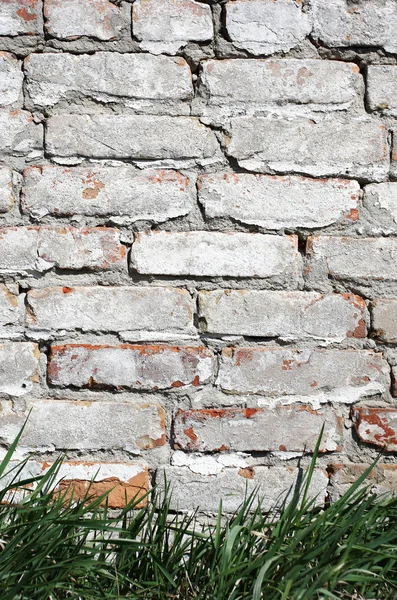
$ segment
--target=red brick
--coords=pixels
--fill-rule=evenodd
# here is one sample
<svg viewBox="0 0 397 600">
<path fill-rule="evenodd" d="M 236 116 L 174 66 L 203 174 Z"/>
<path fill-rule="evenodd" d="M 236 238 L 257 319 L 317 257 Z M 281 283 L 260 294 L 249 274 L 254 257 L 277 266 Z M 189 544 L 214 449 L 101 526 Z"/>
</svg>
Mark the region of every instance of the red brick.
<svg viewBox="0 0 397 600">
<path fill-rule="evenodd" d="M 397 451 L 397 409 L 385 407 L 356 407 L 352 409 L 352 417 L 357 434 L 360 440 L 371 445 L 385 449 L 387 451 Z"/>
</svg>

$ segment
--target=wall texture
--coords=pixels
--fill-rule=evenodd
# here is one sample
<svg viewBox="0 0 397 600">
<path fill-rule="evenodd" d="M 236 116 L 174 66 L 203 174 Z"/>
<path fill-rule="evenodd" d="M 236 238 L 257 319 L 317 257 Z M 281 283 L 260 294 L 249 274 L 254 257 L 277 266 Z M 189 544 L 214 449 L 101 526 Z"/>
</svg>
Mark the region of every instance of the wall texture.
<svg viewBox="0 0 397 600">
<path fill-rule="evenodd" d="M 47 468 L 60 450 L 68 455 L 60 476 L 77 482 L 80 491 L 97 471 L 96 491 L 112 486 L 111 504 L 115 507 L 153 482 L 173 484 L 173 507 L 215 511 L 222 495 L 225 510 L 235 510 L 247 489 L 259 486 L 268 507 L 294 483 L 309 460 L 322 424 L 326 426 L 311 490 L 320 502 L 337 496 L 383 447 L 384 454 L 371 479 L 377 489 L 397 489 L 397 385 L 397 136 L 397 2 L 393 0 L 134 0 L 0 0 L 0 442 L 4 450 L 32 411 L 17 453 L 37 452 L 27 468 L 33 473 Z"/>
</svg>

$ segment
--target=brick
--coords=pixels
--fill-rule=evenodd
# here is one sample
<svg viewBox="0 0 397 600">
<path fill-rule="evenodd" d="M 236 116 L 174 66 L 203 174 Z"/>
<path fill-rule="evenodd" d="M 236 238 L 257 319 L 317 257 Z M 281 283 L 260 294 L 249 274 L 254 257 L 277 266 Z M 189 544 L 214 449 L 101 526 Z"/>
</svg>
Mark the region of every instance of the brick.
<svg viewBox="0 0 397 600">
<path fill-rule="evenodd" d="M 90 158 L 125 158 L 146 160 L 163 160 L 163 164 L 173 164 L 179 160 L 181 164 L 208 163 L 220 161 L 219 144 L 213 132 L 200 123 L 197 118 L 185 117 L 98 114 L 94 115 L 68 115 L 64 114 L 48 118 L 46 136 L 46 150 L 52 156 L 64 157 L 83 156 Z"/>
<path fill-rule="evenodd" d="M 217 383 L 223 391 L 239 394 L 263 394 L 273 397 L 292 396 L 307 396 L 309 402 L 310 396 L 319 395 L 318 400 L 345 403 L 354 402 L 367 395 L 386 392 L 390 386 L 389 366 L 383 359 L 381 354 L 370 351 L 328 349 L 324 350 L 271 347 L 235 348 L 228 348 L 223 350 Z"/>
<path fill-rule="evenodd" d="M 375 282 L 397 282 L 397 272 L 395 268 L 395 258 L 397 251 L 397 240 L 390 238 L 358 238 L 326 236 L 308 238 L 308 252 L 311 259 L 311 264 L 315 267 L 316 263 L 323 264 L 329 277 L 333 279 L 368 284 Z"/>
<path fill-rule="evenodd" d="M 83 462 L 63 460 L 56 472 L 52 474 L 52 490 L 61 494 L 67 499 L 72 498 L 76 500 L 95 499 L 107 493 L 106 500 L 101 504 L 113 509 L 124 508 L 126 503 L 136 499 L 137 508 L 144 506 L 148 499 L 141 497 L 149 490 L 148 469 L 144 465 L 136 463 Z M 20 502 L 27 494 L 37 488 L 37 483 L 33 482 L 28 492 L 26 487 L 22 488 L 17 484 L 24 480 L 38 478 L 46 474 L 53 464 L 50 460 L 43 462 L 29 459 L 22 465 L 13 459 L 8 466 L 10 472 L 2 476 L 2 487 L 13 485 L 13 489 L 5 499 L 12 503 Z"/>
<path fill-rule="evenodd" d="M 78 462 L 63 461 L 57 474 L 55 482 L 55 490 L 75 500 L 82 500 L 86 498 L 95 499 L 106 493 L 106 499 L 101 503 L 111 509 L 122 509 L 129 503 L 134 501 L 136 509 L 146 505 L 148 499 L 142 497 L 148 492 L 149 486 L 148 470 L 146 466 L 134 464 Z M 47 469 L 51 468 L 51 463 L 43 463 L 41 474 L 45 474 Z"/>
<path fill-rule="evenodd" d="M 363 95 L 363 81 L 356 64 L 335 61 L 282 59 L 257 60 L 253 59 L 228 59 L 226 60 L 208 60 L 203 63 L 201 75 L 201 86 L 205 89 L 206 99 L 205 107 L 202 113 L 205 117 L 222 115 L 225 119 L 239 115 L 254 115 L 273 108 L 278 111 L 291 108 L 296 112 L 302 108 L 317 111 L 343 110 L 353 107 Z"/>
<path fill-rule="evenodd" d="M 42 152 L 43 138 L 43 128 L 41 124 L 34 124 L 32 115 L 25 111 L 19 110 L 9 111 L 5 109 L 0 110 L 0 156 L 13 154 L 19 156 L 29 155 L 31 152 L 35 156 Z"/>
<path fill-rule="evenodd" d="M 282 503 L 284 499 L 291 500 L 294 491 L 299 483 L 302 473 L 301 469 L 290 467 L 253 467 L 246 469 L 236 468 L 225 469 L 215 477 L 211 475 L 200 475 L 185 467 L 166 467 L 158 471 L 158 480 L 161 490 L 165 485 L 165 481 L 170 485 L 172 492 L 170 499 L 172 510 L 194 510 L 199 507 L 201 511 L 217 513 L 222 499 L 222 510 L 227 513 L 233 513 L 237 511 L 247 496 L 256 491 L 257 495 L 253 504 L 254 509 L 259 498 L 263 510 L 267 511 Z M 326 495 L 328 480 L 326 472 L 317 468 L 313 471 L 313 476 L 309 490 L 309 497 L 315 499 L 315 504 L 320 505 L 324 503 Z"/>
<path fill-rule="evenodd" d="M 393 298 L 386 299 L 380 298 L 375 300 L 371 304 L 372 326 L 374 336 L 384 342 L 397 343 L 397 299 Z"/>
<path fill-rule="evenodd" d="M 22 296 L 19 298 L 17 286 L 0 284 L 0 334 L 7 334 L 9 327 L 15 327 L 23 324 L 22 314 L 23 316 L 23 309 Z"/>
<path fill-rule="evenodd" d="M 147 450 L 164 445 L 166 441 L 165 432 L 165 410 L 153 400 L 134 400 L 134 402 L 106 401 L 78 401 L 53 399 L 26 401 L 27 410 L 32 410 L 20 441 L 20 448 L 49 448 L 57 450 L 81 450 L 85 451 L 126 449 L 137 450 Z M 14 440 L 28 414 L 13 411 L 11 401 L 2 401 L 0 419 L 3 441 L 8 444 Z"/>
<path fill-rule="evenodd" d="M 369 65 L 367 71 L 367 98 L 369 106 L 371 110 L 380 110 L 385 113 L 395 116 L 397 115 L 397 102 L 395 99 L 397 92 L 397 67 L 390 65 Z"/>
<path fill-rule="evenodd" d="M 203 231 L 183 232 L 161 232 L 137 233 L 131 252 L 131 265 L 140 273 L 170 275 L 205 276 L 257 277 L 266 278 L 281 276 L 288 274 L 296 280 L 300 267 L 300 262 L 297 245 L 297 238 L 293 236 L 283 237 L 258 234 L 207 232 Z"/>
<path fill-rule="evenodd" d="M 189 105 L 182 102 L 190 99 L 193 92 L 190 68 L 184 59 L 161 56 L 155 57 L 148 54 L 123 54 L 111 52 L 99 52 L 92 55 L 75 55 L 64 53 L 31 54 L 24 62 L 29 107 L 47 109 L 59 104 L 66 107 L 77 106 L 88 99 L 107 104 L 112 103 L 152 112 L 158 109 L 170 113 L 190 114 Z"/>
<path fill-rule="evenodd" d="M 364 187 L 364 197 L 363 206 L 369 212 L 368 221 L 370 230 L 373 235 L 397 233 L 397 182 L 384 182 L 377 184 L 370 184 Z"/>
<path fill-rule="evenodd" d="M 0 393 L 17 397 L 22 396 L 32 391 L 33 384 L 38 381 L 38 366 L 40 353 L 36 344 L 29 342 L 2 342 L 0 345 Z"/>
<path fill-rule="evenodd" d="M 133 7 L 133 34 L 140 42 L 141 48 L 155 54 L 165 53 L 173 54 L 189 42 L 203 42 L 210 41 L 213 36 L 213 27 L 211 10 L 210 6 L 190 0 L 143 0 L 135 0 Z"/>
<path fill-rule="evenodd" d="M 339 495 L 343 495 L 350 487 L 371 465 L 369 464 L 353 464 L 331 463 L 328 467 L 330 474 L 330 482 L 333 488 Z M 364 481 L 364 485 L 369 485 L 372 493 L 382 494 L 391 492 L 395 494 L 397 490 L 397 466 L 392 464 L 384 463 L 378 463 L 371 471 Z"/>
<path fill-rule="evenodd" d="M 397 129 L 393 129 L 392 148 L 391 161 L 390 168 L 390 175 L 393 177 L 397 177 Z"/>
<path fill-rule="evenodd" d="M 126 251 L 119 241 L 119 234 L 117 230 L 108 228 L 86 228 L 78 229 L 70 227 L 41 227 L 5 227 L 0 229 L 0 272 L 7 273 L 20 273 L 34 271 L 45 271 L 55 267 L 74 270 L 85 268 L 93 269 L 126 268 Z"/>
<path fill-rule="evenodd" d="M 130 12 L 128 5 L 118 6 L 108 0 L 44 0 L 44 11 L 46 31 L 49 36 L 64 40 L 72 40 L 83 36 L 92 37 L 101 41 L 107 41 L 119 38 L 124 28 L 128 27 L 128 21 Z"/>
<path fill-rule="evenodd" d="M 13 206 L 16 199 L 13 186 L 13 174 L 11 170 L 7 167 L 0 167 L 0 213 L 5 213 L 9 211 Z"/>
<path fill-rule="evenodd" d="M 20 100 L 22 93 L 23 74 L 21 70 L 21 61 L 18 61 L 12 54 L 5 52 L 0 52 L 0 106 L 3 107 L 10 105 L 20 104 Z"/>
<path fill-rule="evenodd" d="M 300 43 L 310 33 L 311 27 L 308 15 L 302 11 L 301 2 L 292 0 L 279 0 L 275 2 L 271 0 L 229 0 L 226 5 L 226 28 L 231 40 L 236 47 L 257 55 L 262 54 L 271 54 L 277 52 L 286 52 Z"/>
<path fill-rule="evenodd" d="M 388 156 L 387 133 L 385 127 L 377 122 L 366 119 L 336 119 L 314 120 L 255 117 L 239 117 L 231 120 L 231 136 L 227 142 L 229 154 L 236 159 L 241 167 L 259 172 L 276 171 L 281 172 L 297 172 L 315 176 L 348 176 L 380 181 L 386 178 L 388 171 Z"/>
<path fill-rule="evenodd" d="M 27 326 L 30 330 L 47 331 L 64 329 L 70 331 L 76 329 L 84 331 L 120 331 L 147 332 L 183 334 L 194 334 L 193 321 L 194 304 L 190 295 L 186 290 L 162 287 L 108 287 L 94 286 L 92 287 L 56 287 L 29 291 L 27 297 L 28 312 L 27 317 Z"/>
<path fill-rule="evenodd" d="M 367 314 L 365 302 L 359 297 L 351 294 L 335 294 L 323 295 L 313 292 L 300 292 L 241 290 L 216 290 L 199 292 L 199 316 L 205 332 L 221 335 L 244 335 L 254 337 L 278 337 L 286 339 L 297 339 L 302 338 L 321 339 L 336 342 L 349 338 L 362 338 L 366 336 L 366 328 Z"/>
<path fill-rule="evenodd" d="M 241 222 L 260 226 L 266 229 L 276 229 L 302 227 L 312 228 L 323 227 L 337 223 L 349 225 L 358 218 L 358 205 L 360 194 L 360 188 L 357 182 L 339 179 L 316 180 L 295 176 L 286 176 L 282 177 L 242 173 L 218 173 L 199 176 L 199 199 L 205 209 L 206 216 L 210 218 L 220 218 L 227 217 Z"/>
<path fill-rule="evenodd" d="M 0 36 L 34 35 L 43 33 L 42 4 L 41 0 L 3 0 L 0 4 Z"/>
<path fill-rule="evenodd" d="M 388 52 L 393 53 L 397 51 L 397 6 L 394 0 L 384 0 L 380 2 L 376 0 L 330 0 L 313 0 L 312 5 L 312 12 L 314 24 L 313 36 L 327 46 L 363 46 L 382 47 Z"/>
<path fill-rule="evenodd" d="M 177 171 L 167 170 L 146 170 L 142 173 L 130 166 L 104 167 L 96 164 L 95 168 L 31 167 L 25 170 L 21 202 L 23 212 L 37 219 L 49 215 L 62 217 L 75 215 L 115 217 L 122 222 L 132 222 L 140 220 L 151 220 L 159 222 L 188 214 L 195 203 L 195 190 L 187 178 Z"/>
<path fill-rule="evenodd" d="M 397 451 L 397 437 L 396 433 L 397 427 L 397 411 L 395 408 L 377 407 L 354 407 L 352 410 L 352 418 L 357 435 L 362 442 L 378 447 L 383 448 L 387 451 Z"/>
<path fill-rule="evenodd" d="M 78 344 L 52 346 L 48 369 L 48 377 L 51 384 L 58 386 L 88 387 L 93 388 L 100 387 L 144 389 L 150 390 L 178 388 L 186 386 L 200 386 L 209 382 L 214 372 L 215 360 L 213 353 L 205 347 L 191 347 L 123 344 L 118 346 Z"/>
<path fill-rule="evenodd" d="M 320 447 L 320 452 L 341 450 L 342 424 L 332 409 L 314 411 L 309 405 L 296 405 L 294 406 L 280 406 L 273 410 L 262 408 L 248 408 L 240 409 L 234 408 L 179 411 L 174 420 L 174 447 L 185 450 L 202 452 L 237 451 L 249 452 L 254 451 L 314 451 L 323 423 L 325 427 Z"/>
<path fill-rule="evenodd" d="M 48 264 L 49 268 L 53 266 L 63 269 L 77 270 L 84 268 L 97 270 L 102 269 L 126 269 L 127 265 L 126 254 L 126 248 L 120 244 L 119 233 L 116 229 L 101 227 L 96 228 L 50 227 L 40 227 L 38 237 L 38 256 Z"/>
</svg>

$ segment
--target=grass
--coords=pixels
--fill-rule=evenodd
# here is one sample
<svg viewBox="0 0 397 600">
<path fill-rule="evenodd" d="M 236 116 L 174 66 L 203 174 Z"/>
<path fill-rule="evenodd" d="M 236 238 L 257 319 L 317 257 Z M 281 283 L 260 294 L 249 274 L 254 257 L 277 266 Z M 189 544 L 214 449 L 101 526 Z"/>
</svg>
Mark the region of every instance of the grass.
<svg viewBox="0 0 397 600">
<path fill-rule="evenodd" d="M 88 492 L 84 500 L 74 501 L 67 494 L 54 492 L 55 479 L 61 463 L 57 462 L 43 476 L 18 482 L 19 491 L 15 492 L 16 481 L 20 480 L 24 463 L 15 468 L 7 485 L 1 486 L 18 442 L 17 438 L 0 465 L 0 600 L 88 600 L 129 598 L 138 600 L 243 600 L 372 599 L 376 600 L 397 598 L 397 500 L 389 496 L 377 497 L 362 485 L 369 470 L 355 482 L 343 497 L 323 510 L 308 499 L 308 490 L 317 455 L 318 446 L 300 489 L 293 492 L 282 508 L 263 514 L 252 496 L 246 498 L 238 512 L 226 519 L 220 506 L 216 524 L 203 526 L 196 515 L 178 515 L 171 512 L 168 490 L 162 497 L 155 491 L 151 492 L 146 506 L 140 509 L 132 502 L 118 517 L 112 517 L 106 506 L 106 497 L 91 499 Z"/>
</svg>

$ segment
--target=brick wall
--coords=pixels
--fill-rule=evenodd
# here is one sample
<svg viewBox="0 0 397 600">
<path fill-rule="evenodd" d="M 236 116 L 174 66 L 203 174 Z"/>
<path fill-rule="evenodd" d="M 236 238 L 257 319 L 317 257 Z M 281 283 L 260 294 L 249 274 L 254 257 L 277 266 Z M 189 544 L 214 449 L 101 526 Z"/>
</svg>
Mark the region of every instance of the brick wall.
<svg viewBox="0 0 397 600">
<path fill-rule="evenodd" d="M 386 0 L 2 0 L 0 8 L 0 438 L 2 453 L 32 411 L 17 454 L 37 453 L 26 467 L 32 475 L 48 468 L 60 450 L 67 454 L 60 476 L 83 492 L 96 472 L 96 492 L 112 487 L 111 505 L 117 507 L 138 491 L 167 479 L 174 488 L 173 507 L 214 511 L 223 495 L 225 510 L 235 510 L 247 490 L 258 487 L 268 507 L 298 480 L 309 460 L 322 425 L 326 426 L 311 490 L 318 502 L 337 497 L 383 448 L 384 454 L 371 479 L 376 489 L 397 489 L 397 220 L 397 2 Z"/>
</svg>

